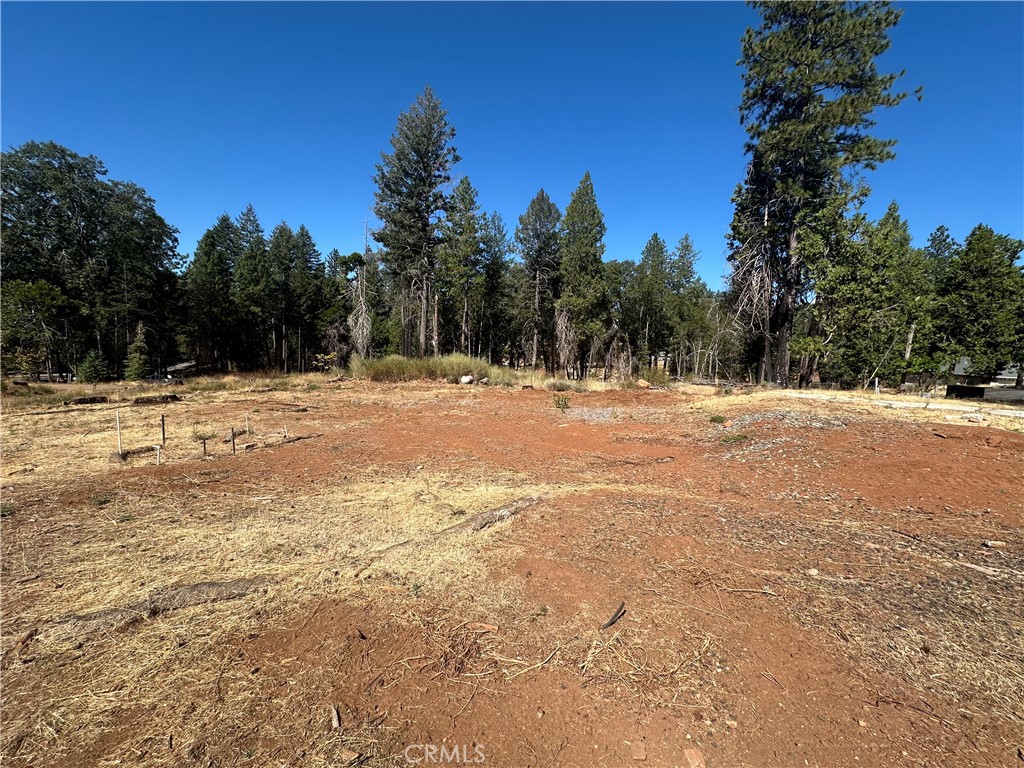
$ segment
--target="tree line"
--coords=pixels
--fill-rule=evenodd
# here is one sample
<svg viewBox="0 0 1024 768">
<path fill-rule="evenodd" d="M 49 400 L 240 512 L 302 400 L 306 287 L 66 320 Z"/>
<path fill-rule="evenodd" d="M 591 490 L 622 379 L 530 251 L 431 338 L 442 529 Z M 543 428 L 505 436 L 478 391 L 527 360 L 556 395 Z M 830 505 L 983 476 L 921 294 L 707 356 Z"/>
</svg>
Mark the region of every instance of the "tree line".
<svg viewBox="0 0 1024 768">
<path fill-rule="evenodd" d="M 184 359 L 213 370 L 307 371 L 345 365 L 352 356 L 467 354 L 515 367 L 538 368 L 570 377 L 662 375 L 807 385 L 821 381 L 863 387 L 876 377 L 891 386 L 914 374 L 927 382 L 946 373 L 964 356 L 981 376 L 1024 360 L 1024 276 L 1018 262 L 1024 243 L 979 224 L 961 244 L 942 226 L 918 249 L 895 202 L 878 222 L 861 211 L 869 192 L 862 173 L 892 158 L 895 141 L 871 136 L 874 109 L 897 106 L 906 95 L 893 90 L 899 74 L 879 74 L 874 60 L 889 47 L 888 33 L 901 14 L 884 3 L 755 3 L 763 23 L 742 38 L 743 94 L 739 113 L 748 133 L 746 177 L 736 189 L 728 248 L 727 289 L 713 292 L 695 273 L 696 251 L 688 235 L 672 246 L 655 232 L 640 252 L 621 259 L 605 258 L 605 224 L 590 174 L 586 172 L 563 210 L 541 188 L 510 229 L 499 214 L 482 211 L 471 179 L 457 175 L 456 133 L 441 102 L 428 86 L 402 115 L 376 169 L 374 213 L 380 223 L 362 252 L 322 254 L 307 227 L 279 223 L 267 234 L 251 205 L 233 218 L 223 213 L 203 235 L 189 260 L 177 255 L 177 231 L 156 213 L 154 201 L 136 184 L 108 180 L 102 162 L 55 144 L 30 142 L 2 155 L 3 365 L 5 371 L 73 370 L 81 381 L 109 376 L 137 378 Z"/>
</svg>

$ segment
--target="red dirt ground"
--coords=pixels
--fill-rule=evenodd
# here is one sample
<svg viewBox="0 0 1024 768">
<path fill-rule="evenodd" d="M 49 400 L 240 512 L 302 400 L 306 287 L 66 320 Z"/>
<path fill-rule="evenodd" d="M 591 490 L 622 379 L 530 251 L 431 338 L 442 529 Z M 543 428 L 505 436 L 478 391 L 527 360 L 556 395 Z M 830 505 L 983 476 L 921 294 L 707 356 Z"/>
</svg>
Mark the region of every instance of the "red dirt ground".
<svg viewBox="0 0 1024 768">
<path fill-rule="evenodd" d="M 124 740 L 159 732 L 137 763 L 196 765 L 273 765 L 342 764 L 355 754 L 322 751 L 329 702 L 337 706 L 343 725 L 376 736 L 366 764 L 406 765 L 423 752 L 408 745 L 466 745 L 468 756 L 485 755 L 486 765 L 507 766 L 725 766 L 1024 766 L 1024 704 L 1021 606 L 1024 602 L 1024 435 L 982 426 L 912 421 L 899 414 L 765 397 L 701 398 L 668 392 L 570 393 L 571 408 L 561 417 L 544 391 L 359 387 L 329 392 L 316 419 L 322 437 L 223 461 L 231 471 L 211 478 L 208 492 L 286 484 L 297 495 L 371 465 L 382 475 L 400 477 L 418 468 L 476 477 L 510 472 L 544 484 L 605 486 L 546 500 L 493 529 L 481 554 L 491 571 L 479 590 L 508 589 L 529 611 L 488 618 L 495 629 L 464 624 L 472 613 L 442 597 L 383 590 L 369 601 L 322 600 L 267 623 L 265 630 L 232 635 L 223 650 L 222 678 L 181 695 L 195 706 L 168 721 L 126 706 L 100 736 L 55 759 L 22 763 L 15 736 L 3 737 L 9 765 L 106 765 Z M 4 524 L 5 539 L 30 532 L 22 509 L 44 494 L 71 510 L 109 482 L 101 476 L 33 480 L 4 493 L 20 510 Z M 118 468 L 123 487 L 182 484 L 194 463 Z M 253 727 L 227 733 L 217 725 L 216 702 L 242 687 L 255 692 L 244 715 Z M 5 688 L 19 693 L 19 707 L 32 705 L 25 688 L 62 675 L 61 665 L 39 658 L 37 672 L 5 673 Z M 19 609 L 19 571 L 5 548 L 4 588 L 7 611 Z M 175 747 L 165 734 L 200 717 L 210 737 Z M 627 613 L 614 627 L 598 630 L 622 601 Z M 984 667 L 1002 681 L 995 690 L 973 673 Z M 495 662 L 494 657 L 527 660 L 534 669 Z M 715 412 L 733 419 L 729 428 L 708 421 Z M 242 394 L 230 407 L 249 408 Z"/>
</svg>

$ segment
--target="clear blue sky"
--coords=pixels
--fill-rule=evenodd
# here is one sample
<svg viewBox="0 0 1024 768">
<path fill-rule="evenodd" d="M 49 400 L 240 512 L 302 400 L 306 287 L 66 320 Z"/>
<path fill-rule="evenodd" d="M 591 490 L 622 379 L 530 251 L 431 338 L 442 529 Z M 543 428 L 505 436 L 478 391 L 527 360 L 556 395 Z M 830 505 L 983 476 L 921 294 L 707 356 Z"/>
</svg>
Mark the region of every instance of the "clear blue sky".
<svg viewBox="0 0 1024 768">
<path fill-rule="evenodd" d="M 738 122 L 740 35 L 758 16 L 740 3 L 572 4 L 26 3 L 2 2 L 2 114 L 0 138 L 5 149 L 30 140 L 54 140 L 79 153 L 99 156 L 114 178 L 138 182 L 156 199 L 158 211 L 180 231 L 180 251 L 191 254 L 200 235 L 223 211 L 235 216 L 251 201 L 268 232 L 278 221 L 308 225 L 322 252 L 359 250 L 373 198 L 372 174 L 402 112 L 429 82 L 448 109 L 462 161 L 456 169 L 479 189 L 482 207 L 501 213 L 510 232 L 536 191 L 543 186 L 563 210 L 584 172 L 590 170 L 608 228 L 606 258 L 635 258 L 655 230 L 672 244 L 689 232 L 702 253 L 699 271 L 716 288 L 724 271 L 725 236 L 731 216 L 730 196 L 744 169 L 743 132 Z M 1024 3 L 908 3 L 882 68 L 907 71 L 904 88 L 926 87 L 923 103 L 912 98 L 879 116 L 878 133 L 898 138 L 897 158 L 867 177 L 874 191 L 867 211 L 877 217 L 896 198 L 919 245 L 942 223 L 960 240 L 980 221 L 1020 238 L 1024 229 Z"/>
</svg>

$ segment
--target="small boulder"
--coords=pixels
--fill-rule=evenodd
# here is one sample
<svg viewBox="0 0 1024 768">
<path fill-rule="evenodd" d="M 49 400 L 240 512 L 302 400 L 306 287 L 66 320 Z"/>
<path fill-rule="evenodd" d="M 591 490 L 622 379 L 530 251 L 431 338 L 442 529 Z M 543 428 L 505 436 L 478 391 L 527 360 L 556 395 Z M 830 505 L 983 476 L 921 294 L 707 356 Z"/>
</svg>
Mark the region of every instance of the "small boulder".
<svg viewBox="0 0 1024 768">
<path fill-rule="evenodd" d="M 641 378 L 636 381 L 636 387 L 642 389 L 651 389 L 651 384 L 647 381 Z"/>
<path fill-rule="evenodd" d="M 471 374 L 460 377 L 460 384 L 466 385 L 469 384 L 473 384 L 476 378 Z"/>
<path fill-rule="evenodd" d="M 481 385 L 489 385 L 489 377 L 485 377 L 480 379 L 478 383 Z"/>
</svg>

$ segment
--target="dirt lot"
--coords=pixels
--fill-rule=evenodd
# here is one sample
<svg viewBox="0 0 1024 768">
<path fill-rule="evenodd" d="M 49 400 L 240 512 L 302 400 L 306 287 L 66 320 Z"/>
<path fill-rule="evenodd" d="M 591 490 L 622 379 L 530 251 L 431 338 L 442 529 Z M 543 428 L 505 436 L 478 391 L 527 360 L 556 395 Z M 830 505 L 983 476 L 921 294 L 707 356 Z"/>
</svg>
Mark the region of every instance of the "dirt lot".
<svg viewBox="0 0 1024 768">
<path fill-rule="evenodd" d="M 958 414 L 883 411 L 871 405 L 819 403 L 763 394 L 728 397 L 653 391 L 571 393 L 563 414 L 549 392 L 475 387 L 333 384 L 309 376 L 284 389 L 193 393 L 177 404 L 120 407 L 124 449 L 159 443 L 160 414 L 166 414 L 167 440 L 157 467 L 155 452 L 116 462 L 115 408 L 103 405 L 31 413 L 5 402 L 3 445 L 2 763 L 12 766 L 374 766 L 474 762 L 498 766 L 1024 766 L 1024 436 L 1011 420 L 971 423 Z M 474 514 L 504 508 L 516 514 L 478 530 Z M 233 456 L 222 436 L 245 421 Z M 205 460 L 197 436 L 213 433 Z M 601 630 L 624 602 L 624 616 Z"/>
</svg>

